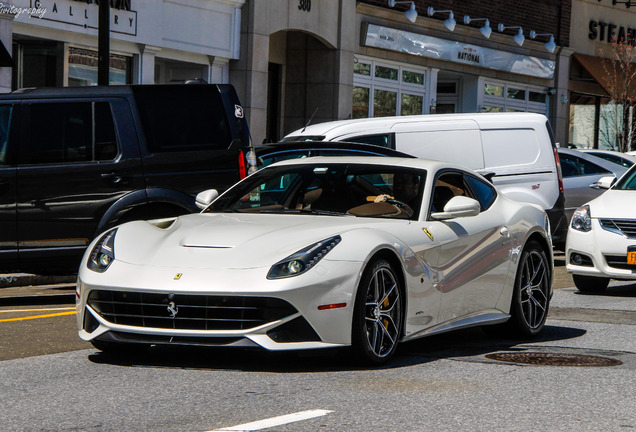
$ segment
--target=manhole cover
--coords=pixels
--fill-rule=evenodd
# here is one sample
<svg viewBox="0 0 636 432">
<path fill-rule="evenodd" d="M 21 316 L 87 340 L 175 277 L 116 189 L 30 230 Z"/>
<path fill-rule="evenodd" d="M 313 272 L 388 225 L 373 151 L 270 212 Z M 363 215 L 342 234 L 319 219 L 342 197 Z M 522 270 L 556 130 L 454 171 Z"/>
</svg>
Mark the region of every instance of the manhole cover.
<svg viewBox="0 0 636 432">
<path fill-rule="evenodd" d="M 623 364 L 620 360 L 603 357 L 586 355 L 570 354 L 543 353 L 533 352 L 525 352 L 523 353 L 499 353 L 486 355 L 486 358 L 493 360 L 511 363 L 515 363 L 535 365 L 558 366 L 600 367 L 607 366 L 615 366 Z"/>
</svg>

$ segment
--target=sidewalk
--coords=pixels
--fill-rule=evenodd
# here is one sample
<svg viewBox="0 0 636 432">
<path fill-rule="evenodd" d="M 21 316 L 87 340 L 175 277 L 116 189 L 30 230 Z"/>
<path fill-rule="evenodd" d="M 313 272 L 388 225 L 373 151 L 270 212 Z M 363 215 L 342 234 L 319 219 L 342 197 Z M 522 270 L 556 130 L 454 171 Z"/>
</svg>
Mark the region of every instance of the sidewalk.
<svg viewBox="0 0 636 432">
<path fill-rule="evenodd" d="M 72 275 L 56 276 L 44 276 L 29 274 L 0 274 L 0 306 L 13 305 L 58 304 L 71 304 L 75 302 L 75 288 L 76 276 Z"/>
</svg>

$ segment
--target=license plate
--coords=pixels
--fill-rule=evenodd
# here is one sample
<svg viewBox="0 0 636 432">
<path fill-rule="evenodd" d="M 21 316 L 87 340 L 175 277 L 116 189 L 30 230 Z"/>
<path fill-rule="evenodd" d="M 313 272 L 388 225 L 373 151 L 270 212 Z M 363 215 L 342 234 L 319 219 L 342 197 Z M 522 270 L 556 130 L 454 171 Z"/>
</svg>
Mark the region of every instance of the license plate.
<svg viewBox="0 0 636 432">
<path fill-rule="evenodd" d="M 628 251 L 627 256 L 627 264 L 630 265 L 636 265 L 636 251 Z"/>
</svg>

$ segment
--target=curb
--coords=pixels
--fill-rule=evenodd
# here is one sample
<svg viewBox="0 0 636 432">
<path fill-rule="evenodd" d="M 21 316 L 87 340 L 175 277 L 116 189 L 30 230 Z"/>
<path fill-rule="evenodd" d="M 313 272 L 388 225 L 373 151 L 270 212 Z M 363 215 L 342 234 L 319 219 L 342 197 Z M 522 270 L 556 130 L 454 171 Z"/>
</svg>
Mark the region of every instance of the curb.
<svg viewBox="0 0 636 432">
<path fill-rule="evenodd" d="M 17 273 L 12 274 L 0 274 L 0 288 L 20 287 L 27 286 L 48 285 L 52 285 L 66 283 L 75 283 L 77 278 L 75 275 L 52 275 L 48 276 L 31 274 Z"/>
</svg>

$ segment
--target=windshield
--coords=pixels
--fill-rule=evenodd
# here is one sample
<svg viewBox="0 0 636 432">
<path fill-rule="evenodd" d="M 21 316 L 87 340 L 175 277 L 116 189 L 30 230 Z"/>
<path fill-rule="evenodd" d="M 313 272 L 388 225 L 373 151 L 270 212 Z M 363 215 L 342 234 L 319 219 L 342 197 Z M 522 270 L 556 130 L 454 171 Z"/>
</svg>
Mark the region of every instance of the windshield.
<svg viewBox="0 0 636 432">
<path fill-rule="evenodd" d="M 363 217 L 379 217 L 398 218 L 416 220 L 420 210 L 426 171 L 392 166 L 376 166 L 364 164 L 301 164 L 295 165 L 266 168 L 252 175 L 230 189 L 211 204 L 205 211 L 210 212 L 288 213 L 293 214 L 348 215 Z"/>
<path fill-rule="evenodd" d="M 622 176 L 614 188 L 616 190 L 636 190 L 636 164 Z"/>
</svg>

